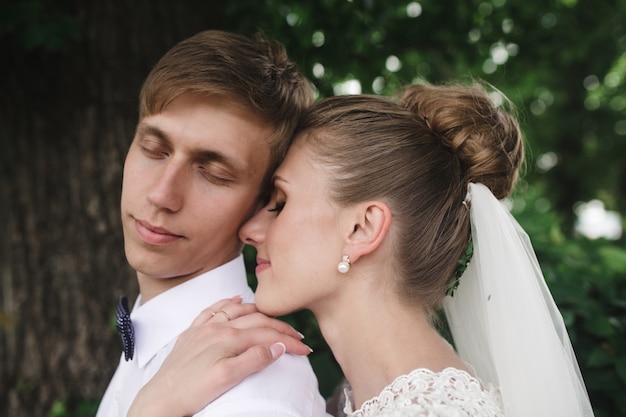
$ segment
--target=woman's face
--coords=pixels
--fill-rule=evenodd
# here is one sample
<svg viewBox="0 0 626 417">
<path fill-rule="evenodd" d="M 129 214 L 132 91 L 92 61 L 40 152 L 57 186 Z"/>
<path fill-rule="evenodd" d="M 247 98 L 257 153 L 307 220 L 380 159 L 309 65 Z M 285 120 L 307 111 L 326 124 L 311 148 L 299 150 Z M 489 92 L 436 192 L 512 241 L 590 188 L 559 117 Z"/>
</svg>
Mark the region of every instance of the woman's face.
<svg viewBox="0 0 626 417">
<path fill-rule="evenodd" d="M 268 205 L 262 209 L 240 229 L 240 239 L 245 243 L 255 246 L 257 250 L 257 260 L 256 275 L 258 279 L 256 302 L 261 311 L 270 315 L 280 315 L 305 308 L 315 310 L 320 304 L 331 301 L 341 280 L 336 268 L 343 255 L 341 227 L 347 221 L 342 216 L 343 210 L 330 202 L 327 196 L 327 175 L 321 166 L 311 161 L 306 144 L 296 143 L 289 151 L 285 160 L 274 175 L 274 192 Z"/>
</svg>

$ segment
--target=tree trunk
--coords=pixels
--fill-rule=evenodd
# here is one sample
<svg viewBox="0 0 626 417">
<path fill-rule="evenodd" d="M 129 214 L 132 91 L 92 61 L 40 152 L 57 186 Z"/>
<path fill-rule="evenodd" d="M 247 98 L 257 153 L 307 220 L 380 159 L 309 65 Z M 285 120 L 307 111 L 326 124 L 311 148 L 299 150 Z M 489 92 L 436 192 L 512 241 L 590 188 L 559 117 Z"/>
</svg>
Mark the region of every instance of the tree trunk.
<svg viewBox="0 0 626 417">
<path fill-rule="evenodd" d="M 56 402 L 70 411 L 76 409 L 78 399 L 99 400 L 116 366 L 120 353 L 119 341 L 113 323 L 115 305 L 121 292 L 134 297 L 136 293 L 135 277 L 124 258 L 119 206 L 123 160 L 136 124 L 138 90 L 151 65 L 174 43 L 198 31 L 221 26 L 221 5 L 206 1 L 193 4 L 164 0 L 143 2 L 105 1 L 75 2 L 76 10 L 50 10 L 50 2 L 29 2 L 41 6 L 28 12 L 38 21 L 35 35 L 43 33 L 48 38 L 30 48 L 25 47 L 33 38 L 33 28 L 17 20 L 11 31 L 0 31 L 0 49 L 3 55 L 0 72 L 0 269 L 0 416 L 47 416 Z M 80 26 L 78 39 L 64 38 L 57 50 L 52 36 L 58 34 L 56 23 L 71 27 L 72 21 Z M 19 1 L 0 7 L 1 13 L 16 9 Z"/>
</svg>

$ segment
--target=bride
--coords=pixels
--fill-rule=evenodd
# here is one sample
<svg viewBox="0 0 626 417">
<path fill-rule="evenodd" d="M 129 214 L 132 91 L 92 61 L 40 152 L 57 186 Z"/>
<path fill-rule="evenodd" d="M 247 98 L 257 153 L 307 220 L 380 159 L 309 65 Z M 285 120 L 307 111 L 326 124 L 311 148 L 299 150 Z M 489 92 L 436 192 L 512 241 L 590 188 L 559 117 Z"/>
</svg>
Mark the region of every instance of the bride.
<svg viewBox="0 0 626 417">
<path fill-rule="evenodd" d="M 500 202 L 513 191 L 523 157 L 523 139 L 515 118 L 493 102 L 488 91 L 479 84 L 442 86 L 416 85 L 406 87 L 394 100 L 370 95 L 334 97 L 318 101 L 305 116 L 287 156 L 274 175 L 272 200 L 240 229 L 240 238 L 257 249 L 257 309 L 272 317 L 307 308 L 312 311 L 350 386 L 345 413 L 356 416 L 593 416 L 592 410 L 563 321 L 544 281 L 528 237 Z M 227 302 L 219 307 L 228 314 L 213 317 L 232 326 L 243 314 L 242 305 Z M 443 308 L 452 333 L 454 348 L 437 331 L 437 312 Z M 180 370 L 163 366 L 184 385 L 197 384 Z M 185 349 L 175 349 L 171 356 L 184 357 Z M 152 399 L 150 383 L 141 395 Z M 156 402 L 169 401 L 161 395 Z"/>
</svg>

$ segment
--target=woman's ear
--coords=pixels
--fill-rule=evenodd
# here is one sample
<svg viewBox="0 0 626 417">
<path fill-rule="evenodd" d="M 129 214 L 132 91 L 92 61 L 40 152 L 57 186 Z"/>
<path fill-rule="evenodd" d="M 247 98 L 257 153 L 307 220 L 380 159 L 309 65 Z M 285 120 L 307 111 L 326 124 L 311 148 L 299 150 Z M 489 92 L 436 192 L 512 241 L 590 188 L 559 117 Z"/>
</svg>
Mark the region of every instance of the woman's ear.
<svg viewBox="0 0 626 417">
<path fill-rule="evenodd" d="M 360 256 L 374 252 L 380 246 L 387 235 L 391 225 L 392 216 L 390 208 L 386 203 L 379 201 L 370 201 L 356 204 L 350 214 L 350 218 L 352 225 L 352 229 L 348 234 L 346 238 L 346 253 L 349 254 L 351 262 L 356 262 Z"/>
</svg>

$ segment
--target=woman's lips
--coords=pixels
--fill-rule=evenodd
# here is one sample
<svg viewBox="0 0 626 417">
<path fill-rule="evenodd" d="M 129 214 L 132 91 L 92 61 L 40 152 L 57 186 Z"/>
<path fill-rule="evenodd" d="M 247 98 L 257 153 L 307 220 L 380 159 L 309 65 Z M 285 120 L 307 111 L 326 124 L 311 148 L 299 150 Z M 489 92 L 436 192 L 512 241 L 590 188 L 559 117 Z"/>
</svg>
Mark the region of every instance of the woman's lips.
<svg viewBox="0 0 626 417">
<path fill-rule="evenodd" d="M 135 219 L 135 228 L 140 238 L 145 242 L 152 245 L 164 245 L 175 241 L 181 238 L 181 236 L 175 234 L 164 228 L 160 227 L 154 226 L 147 222 Z"/>
<path fill-rule="evenodd" d="M 267 260 L 262 258 L 257 258 L 257 265 L 255 269 L 255 273 L 257 276 L 262 272 L 271 267 L 271 263 Z"/>
</svg>

